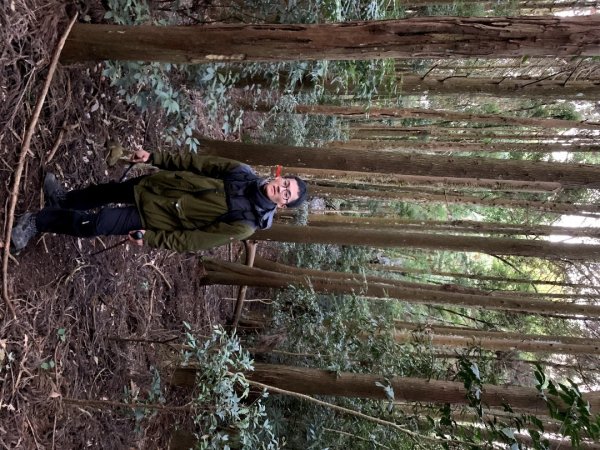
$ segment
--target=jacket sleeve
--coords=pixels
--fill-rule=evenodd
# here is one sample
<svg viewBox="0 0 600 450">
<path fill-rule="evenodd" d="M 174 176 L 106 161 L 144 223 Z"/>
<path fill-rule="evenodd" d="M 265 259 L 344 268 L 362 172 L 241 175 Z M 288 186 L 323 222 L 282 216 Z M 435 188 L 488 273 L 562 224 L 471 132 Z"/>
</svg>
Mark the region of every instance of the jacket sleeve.
<svg viewBox="0 0 600 450">
<path fill-rule="evenodd" d="M 245 170 L 252 171 L 250 167 L 238 161 L 221 157 L 206 155 L 200 155 L 188 152 L 181 154 L 160 151 L 156 151 L 151 154 L 151 158 L 150 162 L 155 166 L 162 169 L 172 171 L 187 171 L 213 178 L 224 178 L 228 173 L 238 170 Z"/>
<path fill-rule="evenodd" d="M 254 233 L 255 229 L 249 225 L 242 222 L 230 224 L 224 223 L 220 223 L 214 226 L 214 229 L 208 231 L 200 230 L 157 231 L 150 230 L 146 230 L 143 238 L 145 243 L 152 247 L 169 249 L 180 252 L 206 250 L 226 244 L 234 240 L 239 240 L 246 239 Z"/>
</svg>

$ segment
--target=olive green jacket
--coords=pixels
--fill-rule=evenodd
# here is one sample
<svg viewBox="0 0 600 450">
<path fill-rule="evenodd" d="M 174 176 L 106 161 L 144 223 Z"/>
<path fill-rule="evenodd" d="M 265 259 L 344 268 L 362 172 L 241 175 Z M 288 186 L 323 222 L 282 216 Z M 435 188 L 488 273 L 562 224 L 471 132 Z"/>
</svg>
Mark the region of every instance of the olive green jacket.
<svg viewBox="0 0 600 450">
<path fill-rule="evenodd" d="M 255 228 L 245 222 L 226 223 L 216 220 L 228 210 L 222 178 L 232 170 L 243 166 L 241 162 L 214 156 L 203 156 L 189 153 L 181 155 L 158 151 L 153 153 L 149 162 L 163 170 L 144 178 L 135 188 L 135 198 L 145 231 L 144 242 L 153 247 L 170 249 L 178 252 L 204 250 L 225 244 L 235 239 L 245 239 L 254 233 Z"/>
</svg>

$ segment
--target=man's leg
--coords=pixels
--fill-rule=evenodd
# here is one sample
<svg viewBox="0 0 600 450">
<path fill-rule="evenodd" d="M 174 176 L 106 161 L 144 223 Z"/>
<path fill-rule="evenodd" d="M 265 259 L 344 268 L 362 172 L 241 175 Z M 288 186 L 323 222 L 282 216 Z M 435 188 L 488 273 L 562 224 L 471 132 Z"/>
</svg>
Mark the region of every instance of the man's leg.
<svg viewBox="0 0 600 450">
<path fill-rule="evenodd" d="M 141 229 L 143 225 L 139 214 L 136 207 L 125 207 L 121 208 L 103 208 L 99 213 L 90 213 L 82 211 L 58 208 L 44 208 L 36 214 L 35 221 L 36 228 L 38 232 L 50 232 L 75 236 L 80 237 L 90 237 L 102 235 L 126 235 L 131 231 Z"/>
<path fill-rule="evenodd" d="M 85 188 L 67 192 L 58 200 L 58 204 L 61 208 L 65 209 L 85 211 L 112 203 L 135 204 L 134 187 L 146 176 L 142 176 L 133 178 L 120 183 L 112 182 L 95 185 L 91 185 Z"/>
</svg>

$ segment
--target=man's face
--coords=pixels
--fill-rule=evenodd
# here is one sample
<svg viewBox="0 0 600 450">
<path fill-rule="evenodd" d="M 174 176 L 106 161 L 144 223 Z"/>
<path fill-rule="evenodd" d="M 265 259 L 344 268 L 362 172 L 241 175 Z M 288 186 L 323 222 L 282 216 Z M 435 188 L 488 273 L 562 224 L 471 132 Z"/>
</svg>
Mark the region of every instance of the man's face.
<svg viewBox="0 0 600 450">
<path fill-rule="evenodd" d="M 295 179 L 291 178 L 276 177 L 264 185 L 265 193 L 270 200 L 277 204 L 278 208 L 286 207 L 288 203 L 295 201 L 299 198 L 299 189 L 297 181 Z"/>
</svg>

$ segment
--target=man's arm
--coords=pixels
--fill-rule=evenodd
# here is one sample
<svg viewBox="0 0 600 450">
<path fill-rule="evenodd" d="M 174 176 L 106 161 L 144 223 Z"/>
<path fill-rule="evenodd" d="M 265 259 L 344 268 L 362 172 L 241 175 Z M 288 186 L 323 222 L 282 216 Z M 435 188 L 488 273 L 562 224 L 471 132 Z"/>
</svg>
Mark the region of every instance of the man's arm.
<svg viewBox="0 0 600 450">
<path fill-rule="evenodd" d="M 234 160 L 215 156 L 203 155 L 188 152 L 180 154 L 158 151 L 151 153 L 144 150 L 137 150 L 132 159 L 133 162 L 148 162 L 155 166 L 165 170 L 176 171 L 188 171 L 214 178 L 221 178 L 234 170 L 249 166 Z"/>
<path fill-rule="evenodd" d="M 205 250 L 227 244 L 234 240 L 242 240 L 247 238 L 254 233 L 254 228 L 241 222 L 232 224 L 221 223 L 215 226 L 214 230 L 209 231 L 195 230 L 169 231 L 158 231 L 146 230 L 143 237 L 143 241 L 151 247 L 160 248 L 165 248 L 179 252 Z"/>
</svg>

